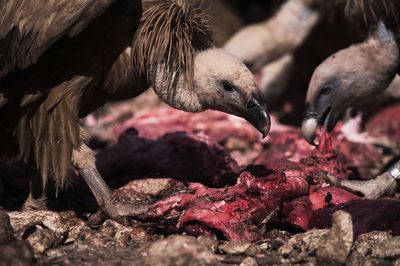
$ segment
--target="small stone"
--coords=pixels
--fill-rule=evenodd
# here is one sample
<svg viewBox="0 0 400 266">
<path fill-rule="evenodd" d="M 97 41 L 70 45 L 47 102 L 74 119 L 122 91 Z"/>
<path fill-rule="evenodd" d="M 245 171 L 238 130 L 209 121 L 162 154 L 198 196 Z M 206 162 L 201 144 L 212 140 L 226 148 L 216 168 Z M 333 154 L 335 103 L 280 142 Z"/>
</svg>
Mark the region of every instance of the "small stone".
<svg viewBox="0 0 400 266">
<path fill-rule="evenodd" d="M 363 257 L 366 256 L 372 252 L 372 247 L 377 246 L 382 246 L 382 243 L 389 240 L 393 237 L 390 233 L 391 232 L 374 231 L 369 233 L 360 235 L 354 245 L 353 249 L 353 253 L 356 253 Z"/>
<path fill-rule="evenodd" d="M 26 211 L 22 212 L 9 212 L 10 220 L 12 226 L 16 232 L 24 230 L 27 226 L 34 224 L 39 224 L 41 223 L 48 228 L 60 234 L 65 234 L 68 229 L 68 225 L 65 224 L 63 219 L 60 213 L 55 212 L 51 211 Z"/>
<path fill-rule="evenodd" d="M 297 234 L 290 239 L 289 239 L 287 243 L 282 246 L 278 249 L 278 253 L 279 253 L 285 256 L 289 256 L 294 250 L 299 253 L 304 254 L 307 256 L 313 253 L 322 245 L 324 237 L 330 230 L 322 229 L 319 230 L 315 229 L 306 232 Z"/>
<path fill-rule="evenodd" d="M 264 242 L 259 245 L 261 250 L 265 252 L 266 251 L 276 251 L 285 244 L 290 239 L 290 235 L 288 232 L 282 231 L 275 229 L 273 229 L 266 234 L 265 237 Z"/>
<path fill-rule="evenodd" d="M 100 232 L 108 236 L 113 238 L 118 244 L 123 245 L 127 245 L 133 242 L 139 242 L 149 238 L 149 237 L 145 229 L 143 228 L 128 226 L 123 225 L 112 220 L 106 220 L 102 225 L 99 231 Z"/>
<path fill-rule="evenodd" d="M 69 244 L 73 243 L 78 240 L 78 239 L 86 229 L 86 231 L 90 230 L 90 229 L 88 226 L 87 227 L 83 221 L 81 223 L 74 225 L 73 225 L 68 229 L 68 233 L 67 237 L 64 242 L 64 244 Z"/>
<path fill-rule="evenodd" d="M 400 237 L 393 237 L 393 238 L 383 241 L 378 245 L 376 245 L 372 247 L 371 256 L 376 258 L 389 259 L 396 259 L 400 257 Z"/>
<path fill-rule="evenodd" d="M 346 212 L 342 211 L 338 211 L 333 214 L 332 219 L 332 227 L 329 231 L 324 238 L 324 243 L 318 248 L 317 255 L 319 261 L 324 262 L 331 264 L 339 263 L 345 263 L 349 255 L 354 242 L 352 218 L 350 214 Z"/>
<path fill-rule="evenodd" d="M 377 261 L 372 259 L 370 255 L 372 253 L 372 249 L 377 246 L 377 247 L 381 247 L 383 242 L 391 239 L 392 235 L 388 232 L 375 231 L 369 233 L 363 234 L 358 237 L 353 246 L 351 254 L 346 263 L 348 265 L 362 265 L 371 264 Z"/>
<path fill-rule="evenodd" d="M 0 265 L 17 265 L 19 266 L 32 265 L 34 261 L 34 257 L 32 249 L 26 241 L 16 241 L 6 245 L 0 245 Z"/>
<path fill-rule="evenodd" d="M 265 242 L 259 245 L 260 249 L 264 251 L 276 251 L 286 243 L 286 242 L 280 239 L 266 239 Z"/>
<path fill-rule="evenodd" d="M 63 240 L 63 236 L 52 230 L 44 226 L 38 225 L 32 225 L 26 229 L 22 236 L 22 237 L 28 241 L 32 248 L 34 252 L 40 254 L 51 248 L 57 247 L 61 244 Z"/>
<path fill-rule="evenodd" d="M 291 256 L 290 255 L 294 250 L 293 246 L 289 245 L 284 245 L 278 250 L 281 255 L 287 258 L 287 257 Z"/>
<path fill-rule="evenodd" d="M 10 220 L 9 216 L 4 211 L 0 211 L 0 245 L 2 245 L 11 242 L 14 238 L 14 231 L 12 227 L 11 228 Z"/>
<path fill-rule="evenodd" d="M 368 256 L 365 260 L 363 264 L 361 265 L 366 266 L 392 266 L 393 264 L 393 262 L 389 260 L 380 259 L 376 258 L 371 258 L 373 257 Z"/>
<path fill-rule="evenodd" d="M 165 239 L 159 240 L 153 243 L 149 248 L 145 257 L 146 265 L 159 266 L 181 266 L 192 265 L 196 266 L 205 265 L 222 265 L 215 254 L 209 250 L 209 248 L 201 244 L 193 237 L 177 235 L 173 235 Z"/>
<path fill-rule="evenodd" d="M 291 234 L 288 232 L 275 229 L 270 230 L 265 236 L 266 239 L 276 240 L 280 240 L 284 242 L 285 242 L 291 238 Z"/>
<path fill-rule="evenodd" d="M 244 255 L 253 256 L 259 254 L 261 250 L 258 246 L 248 242 L 238 240 L 240 241 L 228 241 L 223 243 L 219 245 L 219 250 L 224 253 L 232 255 Z"/>
<path fill-rule="evenodd" d="M 246 257 L 241 263 L 240 266 L 258 266 L 258 264 L 256 260 L 254 258 L 250 257 Z"/>
<path fill-rule="evenodd" d="M 133 180 L 121 188 L 116 191 L 118 198 L 122 199 L 128 202 L 139 202 L 151 199 L 156 197 L 159 198 L 164 197 L 171 194 L 176 191 L 186 188 L 183 183 L 173 179 L 169 178 L 147 178 L 145 179 Z"/>
<path fill-rule="evenodd" d="M 206 237 L 201 236 L 197 238 L 198 242 L 203 245 L 208 247 L 211 251 L 216 252 L 218 249 L 218 240 L 217 242 L 216 238 Z"/>
</svg>

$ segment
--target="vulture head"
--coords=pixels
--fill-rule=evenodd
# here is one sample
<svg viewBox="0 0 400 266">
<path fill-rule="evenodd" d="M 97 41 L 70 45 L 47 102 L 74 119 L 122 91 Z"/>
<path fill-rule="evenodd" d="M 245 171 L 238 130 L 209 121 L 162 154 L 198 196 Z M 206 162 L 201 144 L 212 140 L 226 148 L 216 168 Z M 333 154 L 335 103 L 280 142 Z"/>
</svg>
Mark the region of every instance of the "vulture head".
<svg viewBox="0 0 400 266">
<path fill-rule="evenodd" d="M 149 5 L 145 4 L 142 23 L 137 33 L 137 41 L 134 45 L 134 65 L 139 67 L 148 77 L 149 82 L 158 96 L 165 102 L 175 108 L 190 112 L 199 112 L 209 109 L 221 111 L 241 117 L 247 120 L 265 136 L 269 133 L 270 125 L 270 118 L 260 99 L 260 91 L 256 84 L 254 76 L 240 60 L 220 49 L 213 47 L 211 40 L 211 31 L 208 26 L 208 22 L 202 11 L 189 1 L 177 1 L 168 3 L 161 1 L 155 3 L 150 0 Z"/>
<path fill-rule="evenodd" d="M 194 91 L 195 96 L 193 97 L 199 105 L 199 110 L 211 109 L 225 112 L 242 117 L 248 121 L 263 134 L 264 138 L 268 134 L 270 127 L 270 119 L 261 99 L 260 92 L 253 75 L 241 61 L 220 49 L 208 49 L 196 55 L 195 60 L 194 83 L 195 88 Z"/>
<path fill-rule="evenodd" d="M 373 100 L 373 97 L 383 92 L 389 85 L 395 76 L 398 65 L 399 50 L 391 32 L 387 29 L 383 23 L 379 23 L 371 33 L 369 38 L 365 42 L 353 45 L 332 55 L 328 58 L 319 66 L 315 70 L 310 81 L 306 99 L 306 111 L 302 126 L 302 133 L 304 137 L 309 143 L 313 144 L 317 127 L 322 126 L 328 131 L 333 130 L 337 122 L 348 108 Z"/>
</svg>

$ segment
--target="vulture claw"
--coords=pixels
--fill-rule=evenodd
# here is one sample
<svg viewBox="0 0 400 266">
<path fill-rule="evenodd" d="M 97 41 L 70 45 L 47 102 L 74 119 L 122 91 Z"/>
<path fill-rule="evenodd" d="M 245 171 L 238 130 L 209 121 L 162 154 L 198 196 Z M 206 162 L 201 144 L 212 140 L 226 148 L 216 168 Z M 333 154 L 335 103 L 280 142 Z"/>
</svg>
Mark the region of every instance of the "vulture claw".
<svg viewBox="0 0 400 266">
<path fill-rule="evenodd" d="M 91 227 L 96 227 L 100 225 L 107 219 L 111 219 L 123 225 L 128 226 L 132 225 L 134 219 L 138 217 L 143 216 L 149 211 L 149 207 L 146 205 L 135 203 L 131 203 L 119 202 L 119 199 L 113 198 L 103 206 L 94 214 L 89 217 L 88 224 Z"/>
<path fill-rule="evenodd" d="M 387 172 L 386 172 L 380 175 L 373 179 L 369 180 L 362 181 L 358 180 L 342 180 L 337 177 L 327 174 L 325 180 L 333 186 L 337 186 L 350 191 L 354 193 L 362 194 L 369 199 L 377 199 L 382 197 L 386 195 L 393 195 L 397 188 L 397 184 L 394 178 Z"/>
<path fill-rule="evenodd" d="M 112 200 L 107 203 L 101 208 L 103 212 L 107 215 L 107 217 L 115 221 L 124 225 L 130 225 L 133 218 L 143 216 L 149 211 L 149 207 L 150 206 L 136 203 L 129 204 L 131 203 L 118 202 L 117 200 Z"/>
</svg>

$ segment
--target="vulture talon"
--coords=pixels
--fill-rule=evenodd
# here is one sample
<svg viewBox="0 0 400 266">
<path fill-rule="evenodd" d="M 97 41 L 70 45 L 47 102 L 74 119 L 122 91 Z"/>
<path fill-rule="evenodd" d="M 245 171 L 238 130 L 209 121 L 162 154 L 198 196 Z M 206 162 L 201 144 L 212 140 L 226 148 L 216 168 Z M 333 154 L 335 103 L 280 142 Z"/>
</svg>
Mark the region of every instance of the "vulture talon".
<svg viewBox="0 0 400 266">
<path fill-rule="evenodd" d="M 21 209 L 25 211 L 38 210 L 48 210 L 49 208 L 49 199 L 46 190 L 43 188 L 40 174 L 34 169 L 32 169 L 32 175 L 30 179 L 29 194 L 22 206 Z"/>
<path fill-rule="evenodd" d="M 396 181 L 390 173 L 386 172 L 380 175 L 373 179 L 364 181 L 358 180 L 341 180 L 334 176 L 327 174 L 327 180 L 331 185 L 340 187 L 349 191 L 353 193 L 360 193 L 369 199 L 377 199 L 387 195 L 393 195 L 397 187 Z"/>
<path fill-rule="evenodd" d="M 30 194 L 23 204 L 21 208 L 23 211 L 42 210 L 48 210 L 48 199 L 45 197 L 39 198 L 37 199 L 33 198 L 31 194 Z"/>
<path fill-rule="evenodd" d="M 132 204 L 122 202 L 114 196 L 108 186 L 102 178 L 95 165 L 95 160 L 90 149 L 84 143 L 79 150 L 75 150 L 73 154 L 73 160 L 74 164 L 89 187 L 95 197 L 100 208 L 107 217 L 114 220 L 119 223 L 126 225 L 130 225 L 130 219 L 146 214 L 148 211 L 148 207 L 144 205 L 132 203 Z"/>
<path fill-rule="evenodd" d="M 117 202 L 119 201 L 114 198 L 103 206 L 101 206 L 102 211 L 107 215 L 107 217 L 124 225 L 131 225 L 134 218 L 144 215 L 149 211 L 149 207 L 146 205 L 136 204 L 132 203 L 132 204 L 121 202 Z"/>
</svg>

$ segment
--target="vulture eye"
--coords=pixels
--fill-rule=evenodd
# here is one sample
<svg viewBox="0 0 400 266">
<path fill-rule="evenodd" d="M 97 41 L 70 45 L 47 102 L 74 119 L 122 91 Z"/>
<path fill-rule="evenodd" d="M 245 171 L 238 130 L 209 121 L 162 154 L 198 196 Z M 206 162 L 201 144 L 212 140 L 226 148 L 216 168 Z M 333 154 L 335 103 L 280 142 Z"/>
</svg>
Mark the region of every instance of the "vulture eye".
<svg viewBox="0 0 400 266">
<path fill-rule="evenodd" d="M 229 92 L 230 92 L 230 93 L 235 91 L 235 87 L 230 83 L 228 81 L 224 81 L 222 82 L 222 86 L 224 90 L 224 91 Z"/>
<path fill-rule="evenodd" d="M 320 94 L 323 95 L 329 95 L 331 93 L 332 89 L 330 86 L 326 86 L 322 88 Z"/>
</svg>

